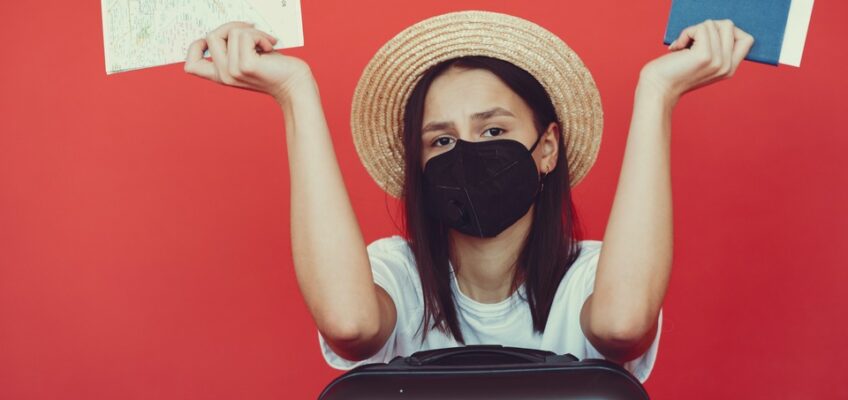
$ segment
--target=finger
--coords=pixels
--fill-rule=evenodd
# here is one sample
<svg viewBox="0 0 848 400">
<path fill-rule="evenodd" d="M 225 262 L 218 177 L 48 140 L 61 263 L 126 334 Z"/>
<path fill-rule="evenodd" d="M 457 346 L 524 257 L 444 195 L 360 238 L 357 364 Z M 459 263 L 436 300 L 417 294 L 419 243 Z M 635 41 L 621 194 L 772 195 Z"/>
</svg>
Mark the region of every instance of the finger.
<svg viewBox="0 0 848 400">
<path fill-rule="evenodd" d="M 226 53 L 227 45 L 225 39 L 211 32 L 206 36 L 206 41 L 214 64 L 220 81 L 224 83 L 230 83 L 230 76 L 228 71 L 227 52 Z"/>
<path fill-rule="evenodd" d="M 710 38 L 711 60 L 711 66 L 714 62 L 719 68 L 723 61 L 723 54 L 721 50 L 721 39 L 719 34 L 718 29 L 714 20 L 706 20 L 705 24 L 709 33 Z"/>
<path fill-rule="evenodd" d="M 686 28 L 681 34 L 681 38 L 675 44 L 675 49 L 683 49 L 688 47 L 693 51 L 701 54 L 703 58 L 710 58 L 710 44 L 709 35 L 704 24 L 702 23 Z"/>
<path fill-rule="evenodd" d="M 735 41 L 732 56 L 733 60 L 730 75 L 734 74 L 741 62 L 748 54 L 754 43 L 754 37 L 746 32 L 735 26 L 734 31 L 734 37 Z"/>
<path fill-rule="evenodd" d="M 251 23 L 240 21 L 233 21 L 221 25 L 217 28 L 209 32 L 207 36 L 207 41 L 209 46 L 209 50 L 216 68 L 220 81 L 226 84 L 230 84 L 234 83 L 229 71 L 228 64 L 227 41 L 230 31 L 237 28 L 248 28 L 254 25 Z"/>
<path fill-rule="evenodd" d="M 258 31 L 252 31 L 241 34 L 240 41 L 240 55 L 239 66 L 243 74 L 248 77 L 252 76 L 255 72 L 256 65 L 259 60 L 259 56 L 256 51 L 257 42 L 264 42 L 270 45 L 267 38 Z"/>
<path fill-rule="evenodd" d="M 237 27 L 230 30 L 227 39 L 228 72 L 234 79 L 239 80 L 241 79 L 241 73 L 239 67 L 239 60 L 240 54 L 239 49 L 240 41 L 240 37 L 244 35 L 244 31 L 240 28 Z"/>
<path fill-rule="evenodd" d="M 702 23 L 697 25 L 692 38 L 693 42 L 691 46 L 691 50 L 699 54 L 703 60 L 709 60 L 711 57 L 711 40 L 707 25 Z"/>
<path fill-rule="evenodd" d="M 733 33 L 734 24 L 730 19 L 717 22 L 721 42 L 722 58 L 722 68 L 721 73 L 726 74 L 731 70 L 733 62 L 732 53 L 734 45 L 734 31 Z"/>
<path fill-rule="evenodd" d="M 263 31 L 256 29 L 250 29 L 245 32 L 249 32 L 250 37 L 253 39 L 253 47 L 258 47 L 264 52 L 273 51 L 273 45 L 277 43 L 277 38 Z"/>
<path fill-rule="evenodd" d="M 254 30 L 259 33 L 272 45 L 270 49 L 266 49 L 263 46 L 263 50 L 268 51 L 273 50 L 273 44 L 274 46 L 278 42 L 277 38 L 263 31 L 259 30 Z"/>
<path fill-rule="evenodd" d="M 694 39 L 694 35 L 696 30 L 696 26 L 690 26 L 681 31 L 681 32 L 677 39 L 670 44 L 669 49 L 673 51 L 681 49 L 688 47 L 690 42 Z"/>
<path fill-rule="evenodd" d="M 184 71 L 198 76 L 218 82 L 219 79 L 213 63 L 203 58 L 203 53 L 208 47 L 206 40 L 202 38 L 195 41 L 189 46 L 187 58 L 184 67 Z"/>
<path fill-rule="evenodd" d="M 259 42 L 260 47 L 263 52 L 270 52 L 274 50 L 273 43 L 266 38 L 261 38 Z"/>
<path fill-rule="evenodd" d="M 208 33 L 210 34 L 218 36 L 222 38 L 226 41 L 230 33 L 233 29 L 246 30 L 250 30 L 252 29 L 259 32 L 270 40 L 272 44 L 277 44 L 277 38 L 267 33 L 255 28 L 256 24 L 252 22 L 237 21 L 233 21 L 222 25 L 218 27 L 214 30 Z"/>
<path fill-rule="evenodd" d="M 209 33 L 210 35 L 214 35 L 223 39 L 226 39 L 230 30 L 234 28 L 250 28 L 255 24 L 251 23 L 242 21 L 233 21 L 221 25 Z"/>
</svg>

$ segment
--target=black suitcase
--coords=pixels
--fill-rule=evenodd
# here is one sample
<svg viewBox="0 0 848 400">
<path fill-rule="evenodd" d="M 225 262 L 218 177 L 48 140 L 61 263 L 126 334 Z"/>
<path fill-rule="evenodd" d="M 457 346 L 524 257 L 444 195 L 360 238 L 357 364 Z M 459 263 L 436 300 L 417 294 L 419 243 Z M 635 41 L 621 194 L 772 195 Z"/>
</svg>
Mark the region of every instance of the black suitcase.
<svg viewBox="0 0 848 400">
<path fill-rule="evenodd" d="M 571 354 L 558 355 L 550 351 L 493 345 L 469 345 L 417 352 L 407 357 L 398 356 L 388 363 L 375 363 L 358 366 L 333 380 L 321 393 L 318 400 L 352 400 L 415 399 L 464 400 L 485 399 L 490 400 L 513 399 L 636 400 L 650 399 L 639 381 L 627 370 L 611 361 L 600 359 L 585 359 L 581 361 Z"/>
</svg>

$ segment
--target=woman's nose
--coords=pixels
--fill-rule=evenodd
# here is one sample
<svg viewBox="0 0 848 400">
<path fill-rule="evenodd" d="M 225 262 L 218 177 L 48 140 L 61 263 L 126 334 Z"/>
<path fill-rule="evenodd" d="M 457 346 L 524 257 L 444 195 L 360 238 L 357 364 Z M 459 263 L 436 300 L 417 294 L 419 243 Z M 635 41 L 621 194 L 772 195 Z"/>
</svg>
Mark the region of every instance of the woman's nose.
<svg viewBox="0 0 848 400">
<path fill-rule="evenodd" d="M 481 139 L 480 135 L 477 135 L 469 129 L 470 130 L 466 130 L 458 132 L 458 138 L 468 142 L 477 141 L 481 140 Z"/>
</svg>

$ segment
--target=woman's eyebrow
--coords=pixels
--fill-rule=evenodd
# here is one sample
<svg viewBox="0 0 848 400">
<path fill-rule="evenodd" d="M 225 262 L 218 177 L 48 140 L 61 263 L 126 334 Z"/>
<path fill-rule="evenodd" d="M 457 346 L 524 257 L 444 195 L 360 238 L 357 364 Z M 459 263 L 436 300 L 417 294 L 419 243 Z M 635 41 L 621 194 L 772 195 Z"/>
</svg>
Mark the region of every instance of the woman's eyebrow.
<svg viewBox="0 0 848 400">
<path fill-rule="evenodd" d="M 449 129 L 455 126 L 452 122 L 446 122 L 434 121 L 425 125 L 422 131 L 422 135 L 430 131 L 441 130 Z"/>
<path fill-rule="evenodd" d="M 506 109 L 501 107 L 494 107 L 494 108 L 484 111 L 472 114 L 471 117 L 472 120 L 485 120 L 497 116 L 508 116 L 515 117 L 515 115 Z M 452 122 L 434 121 L 425 125 L 422 130 L 422 134 L 430 131 L 447 129 L 455 126 Z"/>
<path fill-rule="evenodd" d="M 515 117 L 515 115 L 509 111 L 501 107 L 496 107 L 489 110 L 473 114 L 472 113 L 471 120 L 483 120 L 488 119 L 495 116 L 508 116 Z"/>
</svg>

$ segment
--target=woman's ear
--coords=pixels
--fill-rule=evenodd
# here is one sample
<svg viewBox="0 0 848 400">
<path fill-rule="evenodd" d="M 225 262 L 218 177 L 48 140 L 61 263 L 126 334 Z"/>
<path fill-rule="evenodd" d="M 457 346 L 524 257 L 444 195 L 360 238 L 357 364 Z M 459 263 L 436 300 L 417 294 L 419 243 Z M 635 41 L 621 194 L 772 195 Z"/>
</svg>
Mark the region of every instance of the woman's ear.
<svg viewBox="0 0 848 400">
<path fill-rule="evenodd" d="M 556 166 L 559 147 L 560 133 L 558 124 L 555 122 L 551 122 L 544 134 L 540 144 L 542 148 L 540 171 L 546 174 L 551 172 Z"/>
</svg>

